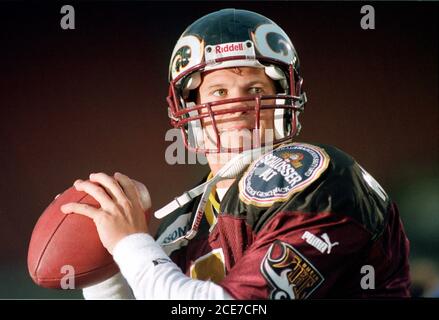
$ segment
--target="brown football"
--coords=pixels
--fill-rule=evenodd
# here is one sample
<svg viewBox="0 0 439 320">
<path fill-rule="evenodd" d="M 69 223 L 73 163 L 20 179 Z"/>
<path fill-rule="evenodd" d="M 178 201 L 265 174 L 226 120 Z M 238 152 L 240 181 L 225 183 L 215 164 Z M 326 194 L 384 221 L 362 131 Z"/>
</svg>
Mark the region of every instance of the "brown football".
<svg viewBox="0 0 439 320">
<path fill-rule="evenodd" d="M 70 202 L 77 202 L 101 207 L 95 199 L 84 192 L 77 191 L 73 186 L 55 199 L 45 210 L 34 227 L 28 250 L 28 270 L 34 282 L 41 287 L 58 289 L 65 288 L 66 283 L 72 287 L 72 280 L 74 288 L 83 288 L 105 280 L 118 272 L 119 270 L 111 255 L 102 245 L 94 223 L 90 218 L 77 214 L 64 214 L 59 208 L 64 204 Z"/>
</svg>

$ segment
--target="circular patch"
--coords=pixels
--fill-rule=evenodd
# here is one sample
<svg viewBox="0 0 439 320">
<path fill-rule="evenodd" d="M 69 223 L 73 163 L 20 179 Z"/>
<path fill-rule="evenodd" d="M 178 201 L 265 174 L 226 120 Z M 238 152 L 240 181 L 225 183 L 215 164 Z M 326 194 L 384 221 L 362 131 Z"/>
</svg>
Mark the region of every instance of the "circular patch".
<svg viewBox="0 0 439 320">
<path fill-rule="evenodd" d="M 287 200 L 294 194 L 304 189 L 315 180 L 327 169 L 330 158 L 324 150 L 316 146 L 300 143 L 293 143 L 288 145 L 282 146 L 266 154 L 251 165 L 239 182 L 240 198 L 244 203 L 261 207 L 267 207 L 272 205 L 276 202 L 283 202 Z"/>
</svg>

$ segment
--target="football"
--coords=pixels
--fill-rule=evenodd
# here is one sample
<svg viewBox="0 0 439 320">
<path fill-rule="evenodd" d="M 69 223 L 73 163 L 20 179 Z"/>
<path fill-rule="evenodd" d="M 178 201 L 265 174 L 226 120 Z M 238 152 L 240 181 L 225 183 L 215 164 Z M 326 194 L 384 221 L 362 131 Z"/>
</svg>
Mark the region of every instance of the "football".
<svg viewBox="0 0 439 320">
<path fill-rule="evenodd" d="M 77 214 L 64 214 L 59 207 L 70 202 L 77 202 L 92 205 L 99 208 L 99 203 L 85 192 L 78 191 L 72 186 L 56 198 L 44 211 L 35 225 L 31 238 L 28 250 L 28 270 L 34 282 L 41 287 L 59 289 L 75 289 L 87 287 L 107 279 L 118 272 L 119 270 L 111 255 L 103 246 L 99 238 L 95 224 L 90 218 Z"/>
</svg>

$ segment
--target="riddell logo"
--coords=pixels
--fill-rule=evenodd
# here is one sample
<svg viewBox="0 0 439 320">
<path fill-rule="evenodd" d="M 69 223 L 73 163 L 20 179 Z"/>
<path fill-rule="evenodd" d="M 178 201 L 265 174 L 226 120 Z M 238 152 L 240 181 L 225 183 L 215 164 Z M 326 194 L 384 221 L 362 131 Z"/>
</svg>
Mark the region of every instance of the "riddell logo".
<svg viewBox="0 0 439 320">
<path fill-rule="evenodd" d="M 216 54 L 220 54 L 230 52 L 239 51 L 243 51 L 244 49 L 244 47 L 242 43 L 238 43 L 240 44 L 232 44 L 222 45 L 224 46 L 219 45 L 215 46 L 215 52 Z"/>
</svg>

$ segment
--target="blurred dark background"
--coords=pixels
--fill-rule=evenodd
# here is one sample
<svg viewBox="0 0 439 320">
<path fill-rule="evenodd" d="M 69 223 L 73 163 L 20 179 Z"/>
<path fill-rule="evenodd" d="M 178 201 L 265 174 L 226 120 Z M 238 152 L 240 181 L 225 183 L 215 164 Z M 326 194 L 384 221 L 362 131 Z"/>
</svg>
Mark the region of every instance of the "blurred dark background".
<svg viewBox="0 0 439 320">
<path fill-rule="evenodd" d="M 415 295 L 432 296 L 438 285 L 439 237 L 439 168 L 438 47 L 438 3 L 398 3 L 374 4 L 376 19 L 375 30 L 361 30 L 361 3 L 227 2 L 126 2 L 73 3 L 76 15 L 76 30 L 61 30 L 61 4 L 0 3 L 0 163 L 1 173 L 0 196 L 0 298 L 81 298 L 80 291 L 56 291 L 39 288 L 29 278 L 26 265 L 27 247 L 34 224 L 55 195 L 69 187 L 76 178 L 86 178 L 90 172 L 123 172 L 147 185 L 151 193 L 154 208 L 159 208 L 197 182 L 208 169 L 199 165 L 167 165 L 164 155 L 166 148 L 165 133 L 170 128 L 166 106 L 168 60 L 176 41 L 184 29 L 196 19 L 214 10 L 231 7 L 256 11 L 274 20 L 289 34 L 299 54 L 309 102 L 302 117 L 303 130 L 298 140 L 333 144 L 350 154 L 377 179 L 399 206 L 412 247 L 411 262 Z"/>
</svg>

